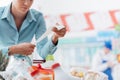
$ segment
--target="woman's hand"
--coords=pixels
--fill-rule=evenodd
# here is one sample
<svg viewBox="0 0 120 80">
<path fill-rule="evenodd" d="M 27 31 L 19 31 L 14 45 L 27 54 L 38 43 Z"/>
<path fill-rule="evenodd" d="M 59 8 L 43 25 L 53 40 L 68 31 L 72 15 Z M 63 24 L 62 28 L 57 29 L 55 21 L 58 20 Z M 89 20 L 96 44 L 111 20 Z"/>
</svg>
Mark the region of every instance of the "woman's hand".
<svg viewBox="0 0 120 80">
<path fill-rule="evenodd" d="M 34 52 L 35 45 L 30 43 L 23 43 L 15 45 L 14 45 L 9 48 L 9 53 L 7 54 L 11 55 L 18 54 L 24 55 L 28 55 L 32 54 L 33 50 Z"/>
<path fill-rule="evenodd" d="M 64 37 L 66 33 L 66 28 L 65 27 L 61 29 L 60 30 L 55 27 L 53 27 L 52 30 L 54 33 L 52 37 L 52 40 L 55 45 L 56 43 L 57 42 L 59 38 Z"/>
</svg>

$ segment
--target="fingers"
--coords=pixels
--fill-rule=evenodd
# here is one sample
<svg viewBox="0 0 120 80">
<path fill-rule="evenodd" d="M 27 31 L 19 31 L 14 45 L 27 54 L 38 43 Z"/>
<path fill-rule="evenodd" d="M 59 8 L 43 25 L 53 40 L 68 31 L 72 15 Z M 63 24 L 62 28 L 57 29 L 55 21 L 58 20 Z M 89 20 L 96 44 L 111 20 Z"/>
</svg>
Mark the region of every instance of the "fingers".
<svg viewBox="0 0 120 80">
<path fill-rule="evenodd" d="M 52 30 L 53 32 L 57 32 L 59 30 L 55 27 L 53 27 Z"/>
<path fill-rule="evenodd" d="M 9 50 L 13 50 L 11 52 L 14 54 L 18 54 L 18 53 L 22 55 L 29 55 L 33 53 L 35 46 L 34 44 L 28 43 L 21 43 L 17 45 L 12 46 L 14 47 Z"/>
<path fill-rule="evenodd" d="M 27 49 L 23 51 L 21 51 L 21 54 L 27 56 L 27 55 L 31 55 L 34 51 L 34 48 L 31 48 Z"/>
<path fill-rule="evenodd" d="M 58 29 L 54 27 L 52 30 L 54 32 L 59 35 L 64 35 L 66 32 L 66 28 L 63 28 L 59 30 Z"/>
<path fill-rule="evenodd" d="M 24 51 L 26 51 L 25 54 L 26 55 L 31 55 L 34 51 L 35 45 L 34 44 L 30 44 L 26 50 Z"/>
<path fill-rule="evenodd" d="M 53 27 L 52 30 L 53 32 L 57 32 L 62 31 L 66 32 L 66 28 L 65 27 L 61 29 L 60 30 L 55 27 Z"/>
<path fill-rule="evenodd" d="M 30 44 L 30 48 L 35 48 L 35 45 L 34 44 Z"/>
<path fill-rule="evenodd" d="M 66 33 L 66 27 L 63 27 L 65 26 L 58 24 L 60 23 L 56 23 L 56 25 L 57 27 L 53 27 L 52 30 L 55 34 L 55 36 L 59 38 L 60 37 L 64 37 L 64 36 Z M 61 27 L 58 27 L 59 25 Z"/>
<path fill-rule="evenodd" d="M 65 34 L 66 32 L 66 28 L 62 28 L 61 30 L 61 34 Z"/>
<path fill-rule="evenodd" d="M 63 28 L 55 32 L 59 37 L 63 37 L 66 33 L 66 28 Z"/>
</svg>

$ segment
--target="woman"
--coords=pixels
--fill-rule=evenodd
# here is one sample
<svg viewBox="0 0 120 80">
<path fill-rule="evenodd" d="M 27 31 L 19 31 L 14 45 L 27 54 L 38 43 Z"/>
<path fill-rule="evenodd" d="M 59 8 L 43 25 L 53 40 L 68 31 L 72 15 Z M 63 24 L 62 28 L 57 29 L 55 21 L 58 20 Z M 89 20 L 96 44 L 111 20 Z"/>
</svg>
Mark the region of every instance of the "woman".
<svg viewBox="0 0 120 80">
<path fill-rule="evenodd" d="M 52 30 L 54 33 L 52 37 L 48 40 L 47 36 L 46 38 L 45 38 L 41 41 L 36 44 L 36 46 L 33 44 L 31 42 L 34 36 L 35 36 L 35 39 L 38 40 L 38 38 L 42 36 L 42 35 L 46 30 L 46 26 L 44 18 L 42 13 L 30 8 L 33 3 L 34 0 L 12 0 L 11 4 L 7 5 L 9 6 L 1 7 L 0 10 L 0 50 L 2 51 L 2 55 L 6 56 L 7 57 L 13 56 L 15 60 L 8 65 L 8 67 L 12 66 L 12 68 L 8 68 L 8 70 L 14 69 L 15 66 L 14 66 L 16 61 L 20 61 L 20 60 L 30 64 L 31 66 L 32 64 L 31 59 L 27 56 L 30 55 L 31 55 L 34 50 L 35 46 L 37 49 L 37 51 L 40 56 L 44 59 L 45 59 L 48 54 L 54 54 L 57 48 L 58 40 L 59 38 L 64 37 L 65 33 L 66 35 L 66 30 L 67 29 L 63 28 L 59 30 L 55 27 L 52 28 Z M 22 64 L 21 62 L 21 66 L 23 66 Z"/>
<path fill-rule="evenodd" d="M 63 28 L 59 30 L 55 27 L 52 30 L 54 33 L 52 37 L 48 40 L 47 37 L 41 41 L 36 44 L 36 46 L 33 44 L 31 44 L 31 42 L 34 35 L 36 40 L 40 37 L 42 36 L 42 35 L 46 30 L 46 26 L 43 15 L 42 13 L 30 8 L 33 3 L 34 0 L 12 0 L 11 4 L 5 7 L 0 8 L 0 48 L 3 54 L 8 57 L 12 55 L 13 56 L 17 59 L 20 59 L 28 61 L 31 65 L 31 61 L 28 56 L 29 55 L 31 55 L 34 50 L 35 46 L 37 49 L 38 53 L 44 60 L 48 54 L 52 54 L 56 51 L 57 47 L 58 39 L 64 36 L 66 32 L 66 30 L 67 29 Z"/>
</svg>

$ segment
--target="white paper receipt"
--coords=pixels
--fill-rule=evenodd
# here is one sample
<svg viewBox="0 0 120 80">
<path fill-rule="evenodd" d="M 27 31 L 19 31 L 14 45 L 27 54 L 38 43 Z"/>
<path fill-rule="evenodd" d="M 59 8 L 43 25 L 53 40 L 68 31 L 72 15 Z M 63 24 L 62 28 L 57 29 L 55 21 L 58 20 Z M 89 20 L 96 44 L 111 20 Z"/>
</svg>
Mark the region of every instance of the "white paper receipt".
<svg viewBox="0 0 120 80">
<path fill-rule="evenodd" d="M 37 44 L 39 42 L 49 35 L 52 31 L 52 28 L 54 27 L 49 27 L 46 31 L 36 42 Z M 58 25 L 56 26 L 59 31 L 61 29 L 64 28 L 66 27 L 62 25 Z"/>
</svg>

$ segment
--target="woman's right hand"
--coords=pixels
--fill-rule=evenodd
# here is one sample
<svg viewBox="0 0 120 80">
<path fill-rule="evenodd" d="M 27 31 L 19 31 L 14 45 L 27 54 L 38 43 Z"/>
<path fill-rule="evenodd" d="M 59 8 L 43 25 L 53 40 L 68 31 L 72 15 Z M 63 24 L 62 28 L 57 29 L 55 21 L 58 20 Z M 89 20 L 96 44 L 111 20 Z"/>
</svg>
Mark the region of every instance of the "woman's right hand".
<svg viewBox="0 0 120 80">
<path fill-rule="evenodd" d="M 32 54 L 33 50 L 34 52 L 35 45 L 30 43 L 19 43 L 21 44 L 14 45 L 9 48 L 9 50 L 8 54 L 10 55 L 19 54 L 24 55 L 28 55 Z"/>
</svg>

